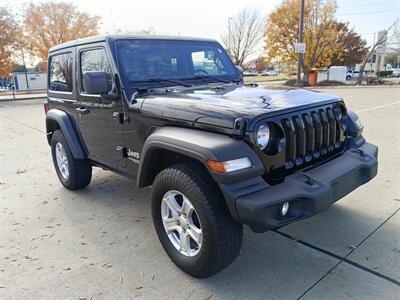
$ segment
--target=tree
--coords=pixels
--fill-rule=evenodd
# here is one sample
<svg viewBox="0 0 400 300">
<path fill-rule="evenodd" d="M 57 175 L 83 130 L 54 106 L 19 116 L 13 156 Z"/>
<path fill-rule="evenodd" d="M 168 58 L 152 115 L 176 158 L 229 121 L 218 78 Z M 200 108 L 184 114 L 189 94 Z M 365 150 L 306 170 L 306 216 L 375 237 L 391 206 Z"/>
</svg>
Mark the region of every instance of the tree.
<svg viewBox="0 0 400 300">
<path fill-rule="evenodd" d="M 334 55 L 341 49 L 336 42 L 338 36 L 334 16 L 336 9 L 336 2 L 333 0 L 320 1 L 322 0 L 307 0 L 304 11 L 304 41 L 307 47 L 302 66 L 306 78 L 309 71 L 312 67 L 326 67 L 330 66 Z M 297 60 L 296 45 L 298 41 L 299 19 L 299 5 L 298 0 L 286 0 L 269 15 L 265 33 L 266 43 L 266 51 L 267 55 L 270 59 L 275 58 L 279 59 L 282 63 L 289 66 L 295 64 Z"/>
<path fill-rule="evenodd" d="M 366 41 L 361 38 L 353 29 L 349 29 L 349 23 L 335 22 L 334 25 L 336 29 L 337 33 L 337 37 L 336 42 L 339 46 L 339 51 L 333 54 L 331 61 L 331 65 L 342 65 L 349 66 L 361 63 L 368 52 L 368 48 L 366 46 Z"/>
<path fill-rule="evenodd" d="M 38 62 L 34 67 L 34 71 L 37 72 L 47 72 L 45 64 L 42 62 Z"/>
<path fill-rule="evenodd" d="M 28 71 L 25 65 L 16 64 L 12 69 L 12 72 L 26 72 Z"/>
<path fill-rule="evenodd" d="M 260 73 L 264 71 L 268 68 L 269 63 L 265 57 L 262 56 L 258 58 L 254 61 L 254 67 L 257 73 Z"/>
<path fill-rule="evenodd" d="M 222 40 L 228 53 L 231 57 L 236 65 L 246 68 L 250 58 L 257 52 L 257 48 L 263 39 L 263 33 L 265 29 L 265 19 L 259 10 L 246 8 L 242 8 L 235 16 L 229 18 L 226 31 L 222 36 Z"/>
<path fill-rule="evenodd" d="M 12 58 L 12 52 L 13 54 L 12 48 L 15 42 L 15 36 L 17 35 L 18 29 L 17 23 L 14 19 L 10 12 L 4 8 L 0 8 L 0 77 L 8 75 L 11 71 L 14 65 Z"/>
<path fill-rule="evenodd" d="M 361 84 L 363 81 L 364 77 L 364 73 L 365 67 L 368 61 L 376 50 L 383 46 L 385 44 L 398 37 L 397 34 L 396 26 L 398 26 L 399 20 L 398 18 L 381 36 L 381 37 L 377 39 L 377 40 L 370 48 L 368 53 L 364 59 L 364 60 L 360 68 L 360 74 L 357 81 L 357 84 Z M 391 36 L 388 34 L 392 31 L 394 31 Z"/>
<path fill-rule="evenodd" d="M 86 13 L 79 12 L 76 6 L 65 2 L 44 2 L 36 5 L 31 3 L 26 12 L 24 21 L 26 38 L 31 54 L 40 57 L 44 63 L 47 59 L 48 49 L 58 44 L 75 39 L 98 34 L 99 17 L 95 16 L 90 16 Z"/>
</svg>

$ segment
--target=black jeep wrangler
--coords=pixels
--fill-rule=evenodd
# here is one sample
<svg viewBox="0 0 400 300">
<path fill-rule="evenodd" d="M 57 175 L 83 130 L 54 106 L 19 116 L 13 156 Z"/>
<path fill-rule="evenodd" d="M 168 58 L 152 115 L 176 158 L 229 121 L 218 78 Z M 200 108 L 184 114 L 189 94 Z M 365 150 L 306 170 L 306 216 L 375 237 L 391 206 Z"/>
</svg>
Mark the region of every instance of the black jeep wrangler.
<svg viewBox="0 0 400 300">
<path fill-rule="evenodd" d="M 377 174 L 377 147 L 367 143 L 361 134 L 363 127 L 356 114 L 347 109 L 342 99 L 333 95 L 299 89 L 267 89 L 245 85 L 240 71 L 232 62 L 223 47 L 214 40 L 174 37 L 108 36 L 86 38 L 62 44 L 50 49 L 48 65 L 48 100 L 45 105 L 47 134 L 57 175 L 64 186 L 72 190 L 83 188 L 90 183 L 93 165 L 134 178 L 138 188 L 152 186 L 152 213 L 154 225 L 161 243 L 168 255 L 177 266 L 194 277 L 207 277 L 225 268 L 237 257 L 242 245 L 242 224 L 249 225 L 254 232 L 272 230 L 311 216 L 327 208 L 334 202 L 370 180 Z"/>
</svg>

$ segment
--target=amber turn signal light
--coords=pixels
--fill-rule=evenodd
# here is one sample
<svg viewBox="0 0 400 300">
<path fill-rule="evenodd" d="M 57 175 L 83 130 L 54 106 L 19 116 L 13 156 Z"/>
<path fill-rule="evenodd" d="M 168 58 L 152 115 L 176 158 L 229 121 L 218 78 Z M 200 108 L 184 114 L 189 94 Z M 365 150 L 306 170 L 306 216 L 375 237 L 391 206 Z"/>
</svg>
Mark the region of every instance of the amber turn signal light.
<svg viewBox="0 0 400 300">
<path fill-rule="evenodd" d="M 212 160 L 208 160 L 207 163 L 208 167 L 212 170 L 219 173 L 229 173 L 249 168 L 251 168 L 252 165 L 250 160 L 247 156 L 242 158 L 234 159 L 235 160 L 230 160 L 222 162 Z"/>
<path fill-rule="evenodd" d="M 219 173 L 225 173 L 225 169 L 223 163 L 216 161 L 212 160 L 208 160 L 207 163 L 208 167 L 212 170 Z"/>
</svg>

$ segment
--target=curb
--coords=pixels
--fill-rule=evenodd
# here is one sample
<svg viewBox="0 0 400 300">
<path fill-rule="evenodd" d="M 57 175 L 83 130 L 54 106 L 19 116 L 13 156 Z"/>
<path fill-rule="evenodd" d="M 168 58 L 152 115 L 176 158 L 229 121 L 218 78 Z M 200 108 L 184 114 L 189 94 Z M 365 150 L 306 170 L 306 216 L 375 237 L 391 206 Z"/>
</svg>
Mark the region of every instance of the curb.
<svg viewBox="0 0 400 300">
<path fill-rule="evenodd" d="M 360 85 L 342 86 L 323 86 L 307 87 L 303 87 L 306 89 L 337 89 L 360 88 L 399 88 L 400 86 L 400 85 L 392 84 L 394 85 Z"/>
<path fill-rule="evenodd" d="M 279 84 L 275 84 L 274 87 L 279 86 L 285 88 L 297 88 L 314 90 L 315 89 L 345 89 L 356 88 L 354 89 L 361 88 L 399 88 L 400 84 L 377 85 L 349 85 L 329 86 L 310 86 L 304 87 L 288 86 L 283 84 L 277 85 Z M 269 82 L 256 82 L 256 84 L 266 87 L 270 86 L 272 85 L 267 83 Z"/>
<path fill-rule="evenodd" d="M 8 98 L 0 96 L 0 102 L 3 101 L 14 101 L 27 100 L 38 99 L 42 99 L 47 97 L 47 95 L 37 95 L 25 96 L 24 94 L 24 97 L 18 97 L 14 99 L 13 97 L 8 97 Z"/>
</svg>

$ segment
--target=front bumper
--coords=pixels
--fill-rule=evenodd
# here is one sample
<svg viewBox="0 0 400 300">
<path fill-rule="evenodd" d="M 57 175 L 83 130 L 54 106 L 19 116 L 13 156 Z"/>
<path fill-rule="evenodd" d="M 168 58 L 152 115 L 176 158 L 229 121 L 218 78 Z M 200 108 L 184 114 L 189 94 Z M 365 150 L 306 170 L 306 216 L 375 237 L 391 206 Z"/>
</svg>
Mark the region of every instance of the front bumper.
<svg viewBox="0 0 400 300">
<path fill-rule="evenodd" d="M 333 203 L 376 176 L 378 164 L 377 162 L 378 148 L 374 145 L 366 143 L 358 148 L 348 150 L 340 156 L 319 166 L 304 172 L 299 172 L 286 177 L 283 183 L 271 186 L 267 185 L 257 191 L 230 198 L 234 201 L 236 208 L 236 218 L 241 222 L 248 225 L 256 232 L 263 232 L 269 230 L 276 229 L 291 223 L 311 216 L 326 209 Z M 283 217 L 279 213 L 280 207 L 285 202 L 289 202 L 290 206 L 288 213 Z"/>
</svg>

